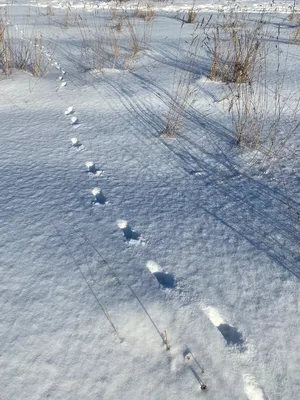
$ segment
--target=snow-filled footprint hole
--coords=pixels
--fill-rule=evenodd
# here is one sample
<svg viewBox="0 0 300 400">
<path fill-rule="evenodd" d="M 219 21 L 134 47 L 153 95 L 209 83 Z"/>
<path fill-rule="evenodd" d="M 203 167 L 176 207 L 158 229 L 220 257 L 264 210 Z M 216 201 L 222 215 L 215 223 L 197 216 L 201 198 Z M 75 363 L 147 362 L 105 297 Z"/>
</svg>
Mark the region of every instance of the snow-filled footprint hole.
<svg viewBox="0 0 300 400">
<path fill-rule="evenodd" d="M 155 277 L 161 286 L 168 289 L 176 287 L 175 286 L 175 280 L 174 275 L 164 271 L 155 261 L 151 260 L 147 261 L 146 266 L 149 270 Z"/>
</svg>

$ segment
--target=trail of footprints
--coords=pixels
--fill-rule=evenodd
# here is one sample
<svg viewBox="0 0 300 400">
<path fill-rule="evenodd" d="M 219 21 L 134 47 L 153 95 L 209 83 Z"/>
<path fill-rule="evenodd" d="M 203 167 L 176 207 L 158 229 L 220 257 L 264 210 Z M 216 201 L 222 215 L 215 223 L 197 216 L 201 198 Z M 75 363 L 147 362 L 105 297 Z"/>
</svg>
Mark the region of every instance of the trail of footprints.
<svg viewBox="0 0 300 400">
<path fill-rule="evenodd" d="M 242 334 L 234 327 L 224 321 L 217 309 L 209 306 L 201 306 L 201 309 L 224 338 L 227 346 L 233 346 L 237 347 L 242 351 L 246 350 Z M 146 265 L 148 269 L 158 282 L 161 287 L 165 289 L 173 289 L 177 286 L 174 276 L 162 268 L 154 261 L 149 260 Z M 182 361 L 191 371 L 198 382 L 201 390 L 206 390 L 207 388 L 200 375 L 204 373 L 204 369 L 197 360 L 188 347 L 181 355 Z M 127 220 L 117 220 L 117 224 L 123 234 L 125 243 L 129 245 L 145 245 L 146 241 L 141 234 L 133 230 Z M 254 377 L 249 374 L 243 374 L 244 390 L 246 395 L 249 400 L 264 400 L 265 398 L 263 391 L 259 386 Z M 53 60 L 51 55 L 48 51 L 44 50 L 44 46 L 40 46 L 42 50 L 52 65 L 61 72 L 57 80 L 61 83 L 56 89 L 57 92 L 67 86 L 65 79 L 66 72 L 59 63 Z M 90 190 L 93 198 L 91 201 L 92 205 L 104 205 L 108 202 L 101 188 L 97 186 Z M 74 129 L 80 127 L 80 122 L 78 118 L 74 113 L 75 111 L 73 106 L 69 106 L 64 113 L 67 117 L 70 117 L 70 124 Z M 98 169 L 93 161 L 86 161 L 87 172 L 90 176 L 99 177 L 103 176 L 103 171 Z M 76 150 L 81 150 L 85 148 L 77 137 L 71 137 L 71 147 Z M 167 350 L 171 349 L 167 337 L 167 332 L 161 335 Z M 14 28 L 19 31 L 22 39 L 29 41 L 32 45 L 36 45 L 24 37 L 24 32 L 15 25 Z M 7 25 L 12 25 L 10 20 L 6 20 Z M 176 362 L 177 354 L 173 361 Z"/>
<path fill-rule="evenodd" d="M 233 347 L 242 351 L 247 350 L 242 333 L 236 328 L 227 323 L 221 316 L 217 309 L 209 306 L 200 306 L 202 311 L 225 339 L 227 347 Z M 205 392 L 208 388 L 202 378 L 202 374 L 204 374 L 204 369 L 194 356 L 190 349 L 187 349 L 181 353 L 181 357 L 175 350 L 174 356 L 174 363 L 176 358 L 180 357 L 182 362 L 191 372 L 197 381 L 200 389 Z M 176 285 L 175 277 L 170 273 L 164 270 L 159 264 L 152 260 L 150 260 L 145 264 L 149 271 L 156 279 L 160 286 L 165 289 L 174 289 Z M 119 219 L 117 222 L 118 228 L 122 231 L 124 240 L 127 245 L 145 245 L 146 241 L 141 234 L 133 229 L 127 220 Z M 249 374 L 243 373 L 244 390 L 246 395 L 249 400 L 264 400 L 265 398 L 262 390 L 259 386 L 254 377 Z M 90 191 L 93 197 L 92 204 L 97 205 L 105 205 L 107 201 L 106 197 L 100 187 L 95 187 Z M 87 161 L 85 164 L 89 175 L 98 177 L 103 175 L 103 171 L 98 169 L 93 161 Z M 72 138 L 72 147 L 78 149 L 84 147 L 77 138 Z M 167 332 L 161 335 L 168 351 L 170 347 L 167 337 Z M 74 114 L 74 109 L 71 105 L 65 112 L 66 117 Z M 78 124 L 78 118 L 74 115 L 71 119 L 71 125 Z"/>
<path fill-rule="evenodd" d="M 245 341 L 241 332 L 236 328 L 225 322 L 216 308 L 209 306 L 200 305 L 200 309 L 208 318 L 224 338 L 227 346 L 233 346 L 241 351 L 246 351 Z M 177 362 L 178 357 L 181 359 L 180 363 L 186 365 L 199 383 L 199 388 L 204 391 L 208 389 L 201 376 L 205 372 L 203 367 L 198 361 L 190 349 L 188 347 L 183 351 L 178 351 L 173 354 L 173 363 Z M 173 275 L 165 270 L 153 260 L 149 260 L 146 265 L 150 273 L 155 277 L 161 288 L 170 290 L 176 288 L 176 281 Z M 121 219 L 116 222 L 123 234 L 124 242 L 128 245 L 140 245 L 144 246 L 146 242 L 142 235 L 134 230 L 126 220 Z M 249 400 L 262 400 L 266 399 L 265 395 L 253 376 L 247 373 L 243 373 L 244 391 Z M 107 199 L 100 187 L 97 186 L 91 189 L 91 205 L 106 205 Z M 73 129 L 79 127 L 80 123 L 73 106 L 69 106 L 64 112 L 65 116 L 70 118 L 70 125 Z M 97 168 L 93 161 L 87 161 L 85 164 L 88 175 L 92 177 L 103 177 L 104 171 Z M 58 79 L 61 83 L 57 89 L 57 91 L 67 86 L 67 82 L 64 80 L 66 72 L 57 61 L 52 63 L 61 73 Z M 85 148 L 77 137 L 71 137 L 71 147 L 76 150 L 81 150 Z M 167 350 L 169 350 L 170 346 L 166 332 L 161 335 Z M 51 55 L 45 51 L 49 61 L 53 61 Z"/>
<path fill-rule="evenodd" d="M 173 275 L 165 271 L 154 261 L 149 260 L 146 265 L 149 271 L 155 278 L 159 284 L 164 289 L 175 289 L 175 279 Z M 142 235 L 133 229 L 127 220 L 120 219 L 116 221 L 119 228 L 123 234 L 124 241 L 128 246 L 140 245 L 144 246 L 146 242 Z M 187 366 L 191 371 L 198 382 L 201 390 L 203 391 L 207 390 L 207 386 L 199 376 L 205 372 L 189 349 L 188 349 L 181 354 L 181 363 Z M 90 202 L 94 205 L 104 205 L 108 202 L 101 188 L 99 186 L 92 188 L 91 193 L 94 199 Z M 91 176 L 99 177 L 103 175 L 103 171 L 97 168 L 93 161 L 87 161 L 85 164 L 87 169 L 87 173 Z M 64 113 L 68 117 L 72 116 L 70 122 L 73 127 L 79 124 L 79 120 L 74 114 L 74 106 L 69 106 Z M 77 137 L 71 138 L 72 148 L 78 150 L 82 149 L 84 147 Z M 170 347 L 167 336 L 166 330 L 161 336 L 167 350 L 171 348 Z M 60 68 L 59 64 L 55 65 Z"/>
</svg>

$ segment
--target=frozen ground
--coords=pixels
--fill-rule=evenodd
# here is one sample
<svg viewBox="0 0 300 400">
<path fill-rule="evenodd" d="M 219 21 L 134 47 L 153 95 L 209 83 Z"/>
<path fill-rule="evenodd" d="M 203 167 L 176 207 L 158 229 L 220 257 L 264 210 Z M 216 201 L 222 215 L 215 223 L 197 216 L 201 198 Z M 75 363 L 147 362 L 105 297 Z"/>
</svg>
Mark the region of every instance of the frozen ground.
<svg viewBox="0 0 300 400">
<path fill-rule="evenodd" d="M 277 159 L 257 159 L 255 153 L 241 150 L 233 143 L 230 118 L 221 102 L 222 86 L 205 79 L 210 64 L 206 55 L 194 78 L 195 100 L 185 114 L 182 132 L 175 138 L 161 138 L 164 114 L 174 82 L 174 66 L 186 67 L 183 55 L 194 28 L 187 24 L 182 28 L 176 12 L 185 8 L 184 2 L 174 3 L 156 15 L 152 25 L 151 48 L 140 53 L 130 70 L 105 68 L 101 71 L 84 68 L 80 45 L 80 34 L 75 24 L 65 27 L 65 5 L 55 8 L 53 16 L 46 15 L 44 5 L 10 4 L 6 17 L 18 36 L 27 39 L 33 30 L 42 32 L 46 53 L 51 53 L 53 67 L 45 77 L 37 78 L 19 71 L 0 81 L 1 159 L 0 199 L 1 343 L 1 400 L 37 399 L 174 400 L 205 398 L 211 400 L 297 400 L 300 391 L 299 281 L 300 275 L 299 246 L 300 176 L 298 131 Z M 299 45 L 287 49 L 292 58 L 285 83 L 286 92 L 299 85 Z M 219 7 L 220 3 L 200 1 L 195 5 L 204 8 L 203 17 L 209 17 L 208 11 Z M 277 13 L 272 21 L 284 25 L 285 14 Z M 99 9 L 98 18 L 108 18 L 108 10 Z M 69 8 L 69 21 L 81 4 Z M 208 391 L 200 391 L 200 384 L 207 384 Z M 248 2 L 254 9 L 263 3 Z M 92 7 L 86 4 L 87 21 Z M 288 51 L 282 43 L 282 54 Z"/>
</svg>

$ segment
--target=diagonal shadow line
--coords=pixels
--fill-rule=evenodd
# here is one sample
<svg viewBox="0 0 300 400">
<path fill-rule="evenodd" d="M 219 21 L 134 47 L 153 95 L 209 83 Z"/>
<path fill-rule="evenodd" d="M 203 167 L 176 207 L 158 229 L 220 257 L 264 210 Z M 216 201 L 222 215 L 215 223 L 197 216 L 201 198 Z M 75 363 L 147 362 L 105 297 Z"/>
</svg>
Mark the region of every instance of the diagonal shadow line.
<svg viewBox="0 0 300 400">
<path fill-rule="evenodd" d="M 263 248 L 260 242 L 248 236 L 240 230 L 239 230 L 229 223 L 227 222 L 222 218 L 218 216 L 204 207 L 201 207 L 205 212 L 220 222 L 224 225 L 229 228 L 239 236 L 243 238 L 253 246 L 253 247 L 267 255 L 267 256 L 277 264 L 281 266 L 291 273 L 293 275 L 299 279 L 300 279 L 300 265 L 298 269 L 299 270 L 295 270 L 289 265 L 286 262 L 280 254 L 280 253 L 271 252 L 270 249 Z"/>
<path fill-rule="evenodd" d="M 273 239 L 273 245 L 278 246 L 282 253 L 273 250 L 269 238 L 269 243 L 266 242 L 266 232 L 260 233 L 261 239 L 261 243 L 255 239 L 255 227 L 252 228 L 252 234 L 247 234 L 218 216 L 219 220 L 246 239 L 254 246 L 266 254 L 273 260 L 283 266 L 292 273 L 298 276 L 298 271 L 293 269 L 294 261 L 285 261 L 288 257 L 286 250 L 283 245 Z M 239 192 L 231 186 L 227 189 L 222 187 L 221 194 L 230 199 L 238 208 L 242 205 L 247 205 L 248 209 L 252 212 L 254 217 L 257 216 L 263 220 L 265 224 L 269 226 L 272 231 L 284 232 L 295 240 L 299 240 L 298 233 L 295 234 L 292 225 L 288 222 L 277 222 L 277 218 L 270 217 L 259 210 L 253 210 L 253 205 L 247 199 L 249 191 L 240 196 Z M 122 92 L 118 86 L 109 82 L 108 87 L 112 88 L 121 98 L 122 103 L 127 111 L 132 115 L 139 116 L 143 126 L 148 128 L 149 118 L 145 118 L 145 113 L 149 112 L 149 107 L 141 99 L 136 106 L 136 97 L 133 91 L 126 90 Z M 254 187 L 254 191 L 262 192 L 265 197 L 262 201 L 262 206 L 265 207 L 269 198 L 275 199 L 285 205 L 293 204 L 295 208 L 299 204 L 292 199 L 282 194 L 280 190 L 270 188 L 260 182 L 255 181 L 246 174 L 242 172 L 243 177 L 248 179 L 250 184 Z M 219 124 L 214 121 L 205 120 L 203 115 L 194 110 L 189 110 L 192 122 L 197 123 L 202 120 L 202 126 L 206 128 L 215 138 L 220 139 L 221 127 L 224 133 L 224 128 Z M 228 168 L 233 176 L 238 175 L 240 170 L 239 166 L 229 160 L 224 156 L 222 161 L 215 155 L 206 151 L 198 144 L 198 150 L 203 157 L 203 153 L 212 160 L 214 165 L 219 165 L 223 168 Z M 207 172 L 219 179 L 230 178 L 228 175 L 224 174 L 224 170 L 219 171 L 217 167 L 210 167 L 208 162 L 202 161 L 200 157 L 193 154 L 188 154 L 188 147 L 186 152 L 193 162 L 200 162 Z M 177 151 L 164 141 L 162 141 L 173 153 L 183 161 L 184 165 L 183 170 L 187 172 L 185 165 L 188 158 L 182 157 L 182 149 Z M 186 143 L 190 145 L 197 145 L 191 139 L 183 138 L 180 143 Z M 151 110 L 150 120 L 157 119 L 157 113 Z M 152 90 L 157 96 L 157 86 L 151 85 Z M 232 143 L 232 136 L 227 135 L 227 139 L 228 143 Z M 239 217 L 238 212 L 234 212 L 232 216 Z M 240 220 L 237 224 L 242 224 Z M 138 75 L 134 74 L 135 78 Z"/>
</svg>

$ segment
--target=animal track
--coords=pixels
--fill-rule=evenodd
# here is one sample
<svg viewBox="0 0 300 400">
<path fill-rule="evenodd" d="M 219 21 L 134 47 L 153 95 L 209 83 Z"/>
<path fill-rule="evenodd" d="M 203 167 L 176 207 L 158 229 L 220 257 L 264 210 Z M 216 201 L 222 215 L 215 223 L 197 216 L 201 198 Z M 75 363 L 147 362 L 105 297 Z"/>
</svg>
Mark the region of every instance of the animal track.
<svg viewBox="0 0 300 400">
<path fill-rule="evenodd" d="M 224 321 L 219 312 L 216 308 L 208 306 L 206 308 L 205 306 L 201 308 L 213 324 L 220 332 L 226 341 L 228 346 L 239 346 L 240 350 L 244 350 L 244 339 L 242 333 L 238 331 L 238 329 L 230 325 Z"/>
<path fill-rule="evenodd" d="M 94 197 L 94 203 L 104 205 L 106 203 L 106 199 L 100 187 L 95 187 L 92 191 L 92 193 Z"/>
<path fill-rule="evenodd" d="M 88 170 L 88 174 L 89 173 L 96 176 L 101 176 L 103 175 L 103 171 L 100 170 L 96 168 L 95 163 L 90 161 L 86 162 L 85 164 Z"/>
<path fill-rule="evenodd" d="M 145 242 L 142 237 L 138 232 L 133 231 L 131 227 L 126 220 L 118 220 L 117 223 L 119 227 L 123 232 L 125 240 L 128 244 L 140 244 L 144 245 L 146 243 Z"/>
<path fill-rule="evenodd" d="M 78 148 L 82 146 L 77 138 L 73 137 L 75 138 L 71 138 L 72 146 L 76 148 Z"/>
<path fill-rule="evenodd" d="M 173 275 L 167 272 L 164 272 L 162 268 L 155 261 L 149 260 L 146 264 L 146 265 L 149 270 L 156 278 L 160 285 L 161 285 L 165 288 L 174 288 L 175 286 L 175 279 Z"/>
</svg>

